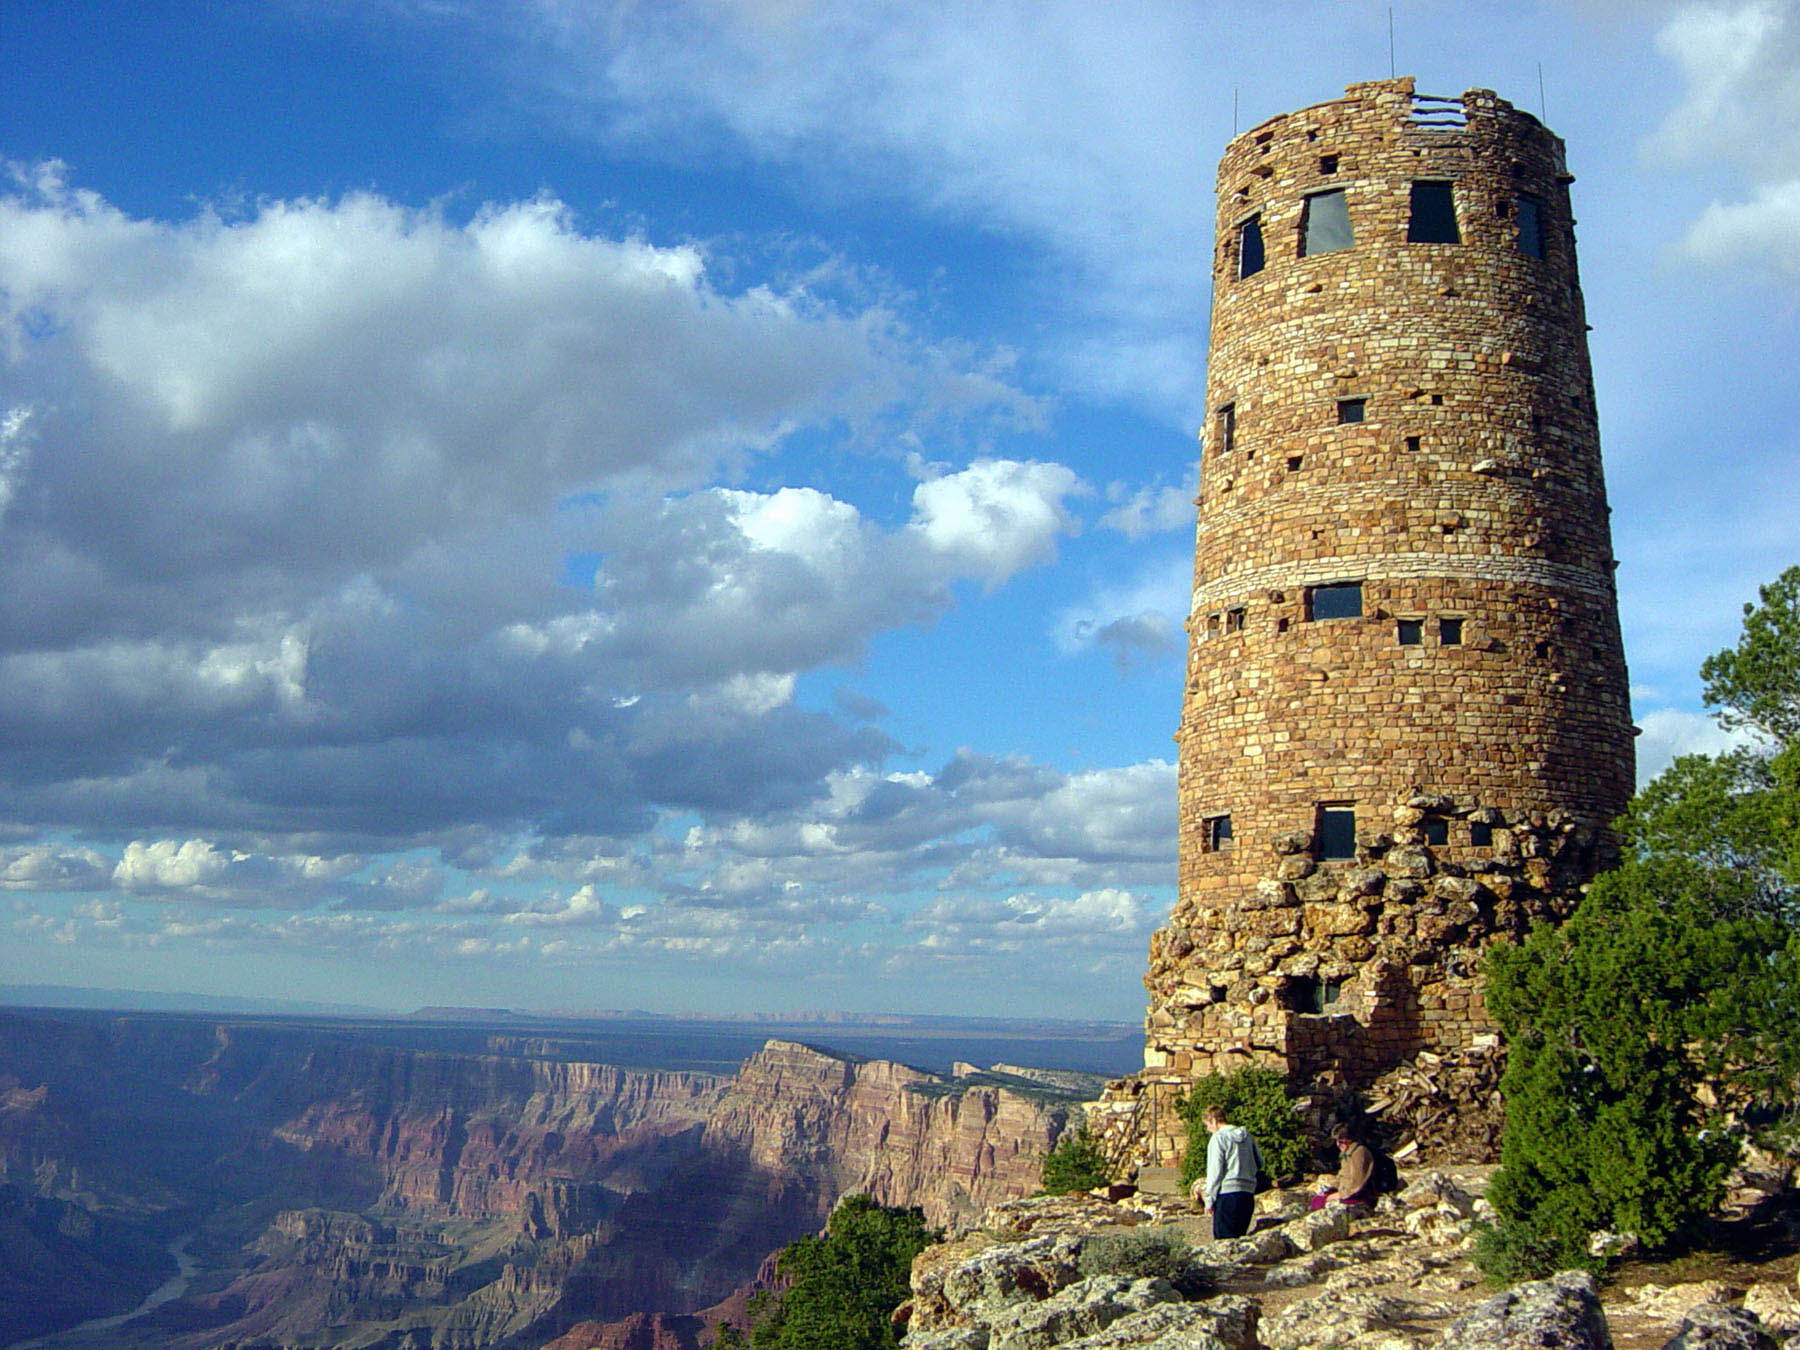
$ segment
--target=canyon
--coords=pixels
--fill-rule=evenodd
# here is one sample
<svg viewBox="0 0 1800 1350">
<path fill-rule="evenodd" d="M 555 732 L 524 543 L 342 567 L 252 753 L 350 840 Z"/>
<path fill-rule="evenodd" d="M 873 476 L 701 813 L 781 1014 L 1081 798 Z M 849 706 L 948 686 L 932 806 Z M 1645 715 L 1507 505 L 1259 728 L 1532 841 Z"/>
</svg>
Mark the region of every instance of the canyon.
<svg viewBox="0 0 1800 1350">
<path fill-rule="evenodd" d="M 309 1346 L 475 1347 L 544 1344 L 558 1337 L 689 1350 L 780 1247 L 820 1228 L 838 1198 L 854 1192 L 922 1210 L 934 1226 L 949 1226 L 1036 1188 L 1041 1156 L 1076 1123 L 1100 1076 L 962 1065 L 943 1073 L 771 1039 L 732 1073 L 601 1064 L 579 1040 L 519 1032 L 253 1019 L 0 1010 L 0 1343 L 158 1347 Z M 78 1326 L 130 1310 L 174 1273 L 177 1247 L 194 1266 L 182 1293 L 92 1340 Z"/>
</svg>

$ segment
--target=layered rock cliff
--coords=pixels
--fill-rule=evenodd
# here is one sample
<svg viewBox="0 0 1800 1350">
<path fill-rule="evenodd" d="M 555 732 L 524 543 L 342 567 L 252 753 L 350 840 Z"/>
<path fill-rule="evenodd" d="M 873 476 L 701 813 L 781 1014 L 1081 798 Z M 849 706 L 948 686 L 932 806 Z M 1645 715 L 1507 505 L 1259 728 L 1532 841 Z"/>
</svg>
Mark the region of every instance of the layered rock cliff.
<svg viewBox="0 0 1800 1350">
<path fill-rule="evenodd" d="M 820 1227 L 839 1196 L 865 1190 L 885 1203 L 918 1206 L 941 1225 L 1036 1188 L 1040 1157 L 1069 1125 L 1080 1091 L 1002 1072 L 956 1078 L 773 1040 L 735 1075 L 624 1069 L 540 1052 L 524 1043 L 487 1040 L 456 1050 L 386 1042 L 371 1029 L 120 1017 L 71 1027 L 45 1015 L 0 1015 L 0 1181 L 138 1233 L 146 1251 L 191 1230 L 208 1267 L 185 1298 L 154 1313 L 142 1344 L 209 1346 L 233 1341 L 297 1347 L 394 1334 L 415 1345 L 474 1347 L 548 1339 L 581 1320 L 637 1321 L 631 1335 L 666 1340 L 697 1325 L 690 1317 L 748 1281 L 772 1251 Z M 67 1268 L 94 1273 L 95 1293 L 29 1330 L 127 1306 L 158 1273 L 150 1266 L 102 1288 L 98 1265 L 70 1252 Z"/>
</svg>

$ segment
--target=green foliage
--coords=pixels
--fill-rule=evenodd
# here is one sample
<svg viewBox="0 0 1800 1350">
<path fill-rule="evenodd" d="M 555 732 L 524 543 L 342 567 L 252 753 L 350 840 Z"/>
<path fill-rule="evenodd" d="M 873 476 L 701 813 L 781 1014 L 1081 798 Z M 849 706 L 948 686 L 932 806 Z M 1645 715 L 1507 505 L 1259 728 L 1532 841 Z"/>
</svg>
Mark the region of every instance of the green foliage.
<svg viewBox="0 0 1800 1350">
<path fill-rule="evenodd" d="M 1786 569 L 1774 582 L 1759 589 L 1760 605 L 1745 605 L 1743 631 L 1736 647 L 1708 658 L 1701 667 L 1707 705 L 1721 708 L 1720 719 L 1726 727 L 1749 726 L 1773 740 L 1790 745 L 1800 740 L 1800 565 Z"/>
<path fill-rule="evenodd" d="M 747 1350 L 749 1343 L 741 1329 L 729 1322 L 721 1322 L 718 1327 L 712 1340 L 707 1350 Z"/>
<path fill-rule="evenodd" d="M 1285 1077 L 1275 1070 L 1252 1066 L 1227 1074 L 1198 1078 L 1180 1110 L 1187 1125 L 1188 1140 L 1180 1171 L 1184 1188 L 1205 1174 L 1209 1135 L 1201 1117 L 1208 1106 L 1222 1106 L 1230 1122 L 1245 1127 L 1255 1140 L 1266 1170 L 1273 1180 L 1299 1174 L 1309 1152 L 1305 1129 L 1287 1094 Z"/>
<path fill-rule="evenodd" d="M 1079 1259 L 1079 1271 L 1084 1278 L 1100 1275 L 1121 1275 L 1134 1279 L 1159 1277 L 1167 1281 L 1189 1300 L 1205 1298 L 1217 1291 L 1217 1278 L 1210 1268 L 1197 1262 L 1194 1249 L 1186 1239 L 1175 1233 L 1151 1232 L 1093 1235 L 1084 1240 Z"/>
<path fill-rule="evenodd" d="M 1509 1281 L 1602 1262 L 1587 1255 L 1588 1236 L 1598 1228 L 1634 1234 L 1649 1248 L 1669 1245 L 1714 1208 L 1740 1139 L 1726 1128 L 1725 1110 L 1782 1127 L 1793 1120 L 1800 1069 L 1800 1032 L 1794 1014 L 1800 983 L 1800 848 L 1795 842 L 1800 786 L 1800 626 L 1795 610 L 1800 567 L 1763 590 L 1764 607 L 1749 610 L 1740 646 L 1705 663 L 1708 702 L 1729 710 L 1727 724 L 1754 726 L 1774 739 L 1754 750 L 1682 758 L 1637 796 L 1620 825 L 1628 851 L 1620 868 L 1597 879 L 1569 922 L 1488 955 L 1486 1000 L 1508 1039 L 1502 1167 L 1488 1194 L 1500 1217 L 1481 1238 L 1477 1257 L 1491 1274 Z"/>
<path fill-rule="evenodd" d="M 756 1311 L 749 1344 L 756 1350 L 886 1350 L 899 1344 L 890 1314 L 908 1297 L 911 1262 L 933 1239 L 920 1210 L 884 1207 L 863 1194 L 845 1198 L 832 1214 L 825 1235 L 805 1238 L 787 1247 L 777 1259 L 777 1271 L 789 1284 L 784 1293 L 764 1301 Z"/>
<path fill-rule="evenodd" d="M 1053 1195 L 1062 1195 L 1106 1185 L 1111 1179 L 1106 1160 L 1097 1142 L 1084 1128 L 1073 1133 L 1064 1135 L 1045 1157 L 1042 1168 L 1041 1185 L 1044 1192 Z"/>
</svg>

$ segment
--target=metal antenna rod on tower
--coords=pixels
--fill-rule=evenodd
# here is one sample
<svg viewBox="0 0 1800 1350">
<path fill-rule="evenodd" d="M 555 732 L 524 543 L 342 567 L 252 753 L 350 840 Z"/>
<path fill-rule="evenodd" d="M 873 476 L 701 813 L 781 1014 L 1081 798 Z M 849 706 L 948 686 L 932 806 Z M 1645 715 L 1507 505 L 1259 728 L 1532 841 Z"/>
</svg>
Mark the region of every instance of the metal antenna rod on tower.
<svg viewBox="0 0 1800 1350">
<path fill-rule="evenodd" d="M 1388 8 L 1388 37 L 1390 76 L 1390 80 L 1396 78 L 1394 30 L 1394 10 L 1392 4 Z"/>
<path fill-rule="evenodd" d="M 1540 60 L 1537 64 L 1537 70 L 1540 93 L 1540 117 L 1547 125 L 1548 119 L 1547 104 L 1542 64 Z"/>
<path fill-rule="evenodd" d="M 1238 132 L 1239 112 L 1238 101 L 1239 103 L 1239 92 L 1238 88 L 1234 86 L 1233 95 L 1233 111 L 1232 134 L 1234 139 Z"/>
</svg>

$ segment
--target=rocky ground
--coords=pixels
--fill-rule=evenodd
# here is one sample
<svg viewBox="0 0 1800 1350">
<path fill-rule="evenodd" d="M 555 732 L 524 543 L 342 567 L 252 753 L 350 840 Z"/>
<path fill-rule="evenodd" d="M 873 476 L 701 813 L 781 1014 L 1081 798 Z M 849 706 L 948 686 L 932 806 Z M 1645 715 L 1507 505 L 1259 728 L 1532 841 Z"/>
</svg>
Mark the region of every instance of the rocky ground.
<svg viewBox="0 0 1800 1350">
<path fill-rule="evenodd" d="M 1479 1350 L 1800 1350 L 1800 1297 L 1793 1256 L 1722 1272 L 1756 1279 L 1695 1278 L 1691 1267 L 1670 1283 L 1621 1280 L 1604 1290 L 1585 1274 L 1569 1273 L 1495 1294 L 1471 1264 L 1473 1225 L 1485 1215 L 1487 1169 L 1469 1167 L 1411 1173 L 1401 1191 L 1361 1216 L 1336 1205 L 1311 1214 L 1303 1192 L 1275 1191 L 1259 1197 L 1256 1224 L 1245 1238 L 1213 1243 L 1208 1220 L 1174 1197 L 1131 1195 L 1038 1198 L 999 1205 L 985 1215 L 985 1227 L 929 1249 L 915 1262 L 904 1346 L 909 1350 L 1420 1350 L 1427 1347 Z M 1192 1243 L 1182 1268 L 1171 1268 L 1165 1256 L 1150 1274 L 1141 1250 L 1172 1236 Z"/>
</svg>

